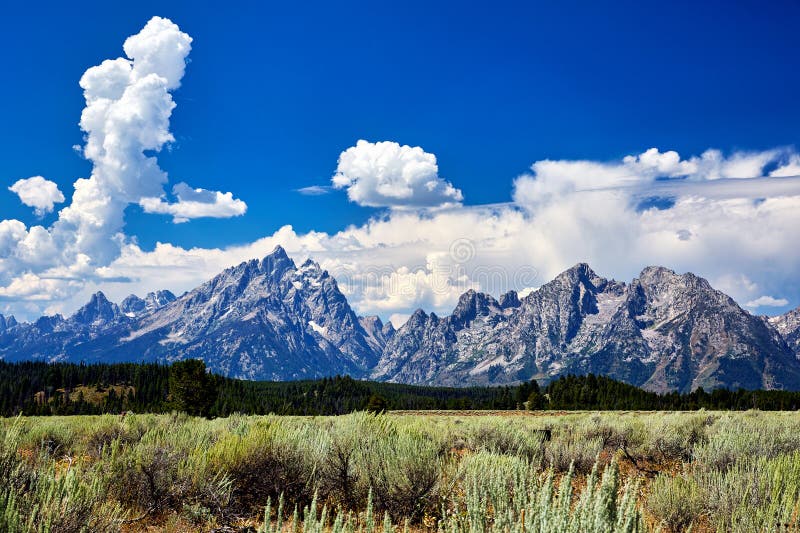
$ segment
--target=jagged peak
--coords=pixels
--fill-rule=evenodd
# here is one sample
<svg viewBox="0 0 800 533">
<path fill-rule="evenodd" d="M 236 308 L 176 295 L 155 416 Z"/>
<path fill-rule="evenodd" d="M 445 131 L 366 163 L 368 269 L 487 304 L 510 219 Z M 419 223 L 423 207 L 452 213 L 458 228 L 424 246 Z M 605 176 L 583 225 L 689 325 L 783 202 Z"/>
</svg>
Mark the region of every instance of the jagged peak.
<svg viewBox="0 0 800 533">
<path fill-rule="evenodd" d="M 142 310 L 147 306 L 145 300 L 134 294 L 130 294 L 121 302 L 120 306 L 121 310 L 125 313 L 135 313 Z"/>
<path fill-rule="evenodd" d="M 783 314 L 767 318 L 768 322 L 774 326 L 783 334 L 792 333 L 796 331 L 800 333 L 800 306 Z"/>
<path fill-rule="evenodd" d="M 301 264 L 300 269 L 303 270 L 321 270 L 320 264 L 310 258 L 308 258 Z"/>
<path fill-rule="evenodd" d="M 584 279 L 592 280 L 593 279 L 601 279 L 591 268 L 586 262 L 582 262 L 574 265 L 556 276 L 555 280 L 569 279 L 573 280 Z"/>
<path fill-rule="evenodd" d="M 271 252 L 264 256 L 264 257 L 261 261 L 262 263 L 267 260 L 270 259 L 275 262 L 280 261 L 291 261 L 291 259 L 284 248 L 278 243 L 272 250 Z"/>
<path fill-rule="evenodd" d="M 384 325 L 382 321 L 379 316 L 375 315 L 366 316 L 360 317 L 360 320 L 367 324 L 370 324 L 378 329 L 382 329 Z"/>
<path fill-rule="evenodd" d="M 501 309 L 506 309 L 519 307 L 521 305 L 521 301 L 518 294 L 516 290 L 509 290 L 509 291 L 501 295 L 498 301 Z"/>
<path fill-rule="evenodd" d="M 164 289 L 151 292 L 149 292 L 144 300 L 149 303 L 151 302 L 156 305 L 164 305 L 171 302 L 176 300 L 176 296 L 171 291 Z"/>
<path fill-rule="evenodd" d="M 272 252 L 263 258 L 258 264 L 263 272 L 269 274 L 279 277 L 288 270 L 293 270 L 297 268 L 294 262 L 287 254 L 283 247 L 279 245 L 277 245 Z"/>
<path fill-rule="evenodd" d="M 106 296 L 102 291 L 96 291 L 91 297 L 89 303 L 110 303 L 110 302 Z"/>
<path fill-rule="evenodd" d="M 105 321 L 113 319 L 119 312 L 119 307 L 115 304 L 109 301 L 102 291 L 98 291 L 91 296 L 88 303 L 79 309 L 72 315 L 71 319 L 80 322 L 92 322 L 99 319 Z"/>
<path fill-rule="evenodd" d="M 273 249 L 265 258 L 269 257 L 276 258 L 282 258 L 289 259 L 288 255 L 283 247 L 278 243 Z"/>
<path fill-rule="evenodd" d="M 682 283 L 687 285 L 709 290 L 714 290 L 706 279 L 691 272 L 680 274 L 671 269 L 661 266 L 654 265 L 645 267 L 639 275 L 638 280 L 642 284 L 665 283 Z"/>
<path fill-rule="evenodd" d="M 427 320 L 429 316 L 422 308 L 417 308 L 412 314 L 409 318 L 406 324 L 417 322 L 423 322 Z"/>
<path fill-rule="evenodd" d="M 640 278 L 644 277 L 663 276 L 677 276 L 677 273 L 669 268 L 657 265 L 651 265 L 644 267 L 639 275 Z"/>
<path fill-rule="evenodd" d="M 451 320 L 458 326 L 468 326 L 477 316 L 486 316 L 490 314 L 494 311 L 499 311 L 500 307 L 498 303 L 492 296 L 485 293 L 478 292 L 473 289 L 470 289 L 460 296 L 458 303 L 451 316 Z"/>
<path fill-rule="evenodd" d="M 52 331 L 54 327 L 64 321 L 63 315 L 59 314 L 53 315 L 45 315 L 36 320 L 34 324 L 36 328 L 42 331 L 48 332 Z"/>
<path fill-rule="evenodd" d="M 135 316 L 158 309 L 176 300 L 176 296 L 169 290 L 162 289 L 156 291 L 148 292 L 145 298 L 141 298 L 135 294 L 131 294 L 122 301 L 119 307 L 122 312 L 129 316 Z"/>
<path fill-rule="evenodd" d="M 544 285 L 543 288 L 548 286 L 555 287 L 566 285 L 590 284 L 601 291 L 608 281 L 595 273 L 588 264 L 582 262 L 575 265 L 564 271 L 557 276 L 550 282 Z M 531 298 L 536 293 L 532 293 L 526 298 Z"/>
</svg>

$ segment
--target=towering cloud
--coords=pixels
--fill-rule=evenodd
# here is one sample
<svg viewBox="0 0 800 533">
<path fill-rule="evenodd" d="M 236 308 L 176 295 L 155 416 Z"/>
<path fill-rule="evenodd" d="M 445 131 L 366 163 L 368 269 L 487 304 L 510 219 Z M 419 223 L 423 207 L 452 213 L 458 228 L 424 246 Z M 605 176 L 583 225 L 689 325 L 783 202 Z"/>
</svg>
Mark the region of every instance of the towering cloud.
<svg viewBox="0 0 800 533">
<path fill-rule="evenodd" d="M 246 207 L 243 201 L 233 199 L 232 194 L 192 189 L 184 184 L 176 186 L 178 201 L 175 205 L 160 202 L 168 176 L 159 166 L 154 154 L 175 139 L 169 129 L 170 118 L 175 106 L 171 93 L 180 86 L 193 39 L 167 18 L 153 17 L 139 33 L 128 38 L 123 46 L 126 57 L 108 60 L 88 69 L 80 80 L 86 104 L 81 116 L 80 127 L 86 133 L 82 153 L 92 164 L 91 176 L 75 180 L 71 203 L 59 212 L 58 220 L 50 227 L 34 226 L 28 228 L 18 220 L 0 221 L 0 297 L 10 298 L 15 294 L 41 294 L 42 299 L 71 292 L 81 285 L 80 280 L 104 277 L 102 268 L 118 257 L 127 239 L 123 231 L 125 208 L 130 204 L 155 199 L 157 206 L 151 211 L 170 214 L 180 221 L 200 216 L 232 216 L 243 213 Z M 37 177 L 15 183 L 11 188 L 24 202 L 43 214 L 65 198 L 52 182 Z M 182 191 L 192 197 L 182 204 Z"/>
</svg>

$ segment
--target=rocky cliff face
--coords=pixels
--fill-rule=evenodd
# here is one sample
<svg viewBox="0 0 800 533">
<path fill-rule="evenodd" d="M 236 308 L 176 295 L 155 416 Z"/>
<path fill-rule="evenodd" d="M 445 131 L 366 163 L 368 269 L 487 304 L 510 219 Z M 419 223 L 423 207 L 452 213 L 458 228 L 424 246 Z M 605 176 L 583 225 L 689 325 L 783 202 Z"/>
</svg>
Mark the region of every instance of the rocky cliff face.
<svg viewBox="0 0 800 533">
<path fill-rule="evenodd" d="M 522 300 L 518 306 L 504 307 L 486 295 L 465 293 L 452 315 L 442 319 L 418 311 L 387 344 L 373 377 L 392 381 L 434 384 L 480 383 L 485 384 L 511 383 L 532 377 L 547 379 L 566 373 L 599 373 L 656 391 L 691 390 L 699 387 L 800 388 L 800 365 L 778 332 L 762 320 L 747 313 L 732 300 L 692 273 L 680 275 L 662 267 L 649 267 L 628 285 L 599 277 L 587 265 L 579 263 Z"/>
<path fill-rule="evenodd" d="M 800 358 L 800 307 L 797 308 L 786 313 L 786 314 L 768 319 L 768 321 L 782 336 L 798 358 Z"/>
<path fill-rule="evenodd" d="M 176 300 L 175 294 L 168 290 L 161 290 L 148 293 L 144 299 L 132 294 L 124 299 L 120 305 L 120 310 L 129 317 L 135 318 L 156 310 Z"/>
<path fill-rule="evenodd" d="M 232 267 L 178 299 L 168 291 L 153 292 L 142 298 L 131 295 L 118 306 L 99 293 L 73 315 L 43 317 L 31 324 L 0 316 L 0 357 L 9 360 L 37 358 L 74 361 L 169 361 L 193 357 L 203 358 L 212 370 L 231 376 L 253 379 L 288 380 L 343 374 L 395 382 L 446 385 L 506 384 L 534 378 L 547 380 L 565 373 L 598 373 L 661 392 L 726 387 L 800 389 L 800 309 L 772 319 L 752 316 L 725 295 L 694 274 L 678 274 L 663 267 L 649 267 L 628 284 L 605 279 L 580 263 L 522 299 L 513 291 L 497 298 L 470 290 L 462 295 L 451 316 L 442 317 L 418 309 L 398 331 L 376 317 L 357 317 L 332 277 L 312 261 L 296 265 L 279 246 L 268 256 Z"/>
</svg>

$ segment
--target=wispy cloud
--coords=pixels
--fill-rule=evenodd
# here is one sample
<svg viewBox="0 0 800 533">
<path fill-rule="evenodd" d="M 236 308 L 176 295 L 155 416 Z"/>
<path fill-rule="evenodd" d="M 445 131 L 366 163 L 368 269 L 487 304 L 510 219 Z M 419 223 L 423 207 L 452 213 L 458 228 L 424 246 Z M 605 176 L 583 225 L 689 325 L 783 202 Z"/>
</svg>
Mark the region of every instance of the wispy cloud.
<svg viewBox="0 0 800 533">
<path fill-rule="evenodd" d="M 321 185 L 313 185 L 311 186 L 303 187 L 295 190 L 300 194 L 310 196 L 318 196 L 325 195 L 329 193 L 333 190 L 333 186 Z"/>
<path fill-rule="evenodd" d="M 750 308 L 769 307 L 783 307 L 788 305 L 789 301 L 784 298 L 773 298 L 775 297 L 764 295 L 766 296 L 761 296 L 753 300 L 746 303 L 745 306 Z"/>
<path fill-rule="evenodd" d="M 178 183 L 173 188 L 173 194 L 178 200 L 174 202 L 168 202 L 162 197 L 148 197 L 140 199 L 139 204 L 146 213 L 152 213 L 173 215 L 173 223 L 184 223 L 192 219 L 205 217 L 210 218 L 227 218 L 244 215 L 248 207 L 244 201 L 234 198 L 232 192 L 225 192 L 213 191 L 200 188 L 192 188 L 184 183 Z"/>
</svg>

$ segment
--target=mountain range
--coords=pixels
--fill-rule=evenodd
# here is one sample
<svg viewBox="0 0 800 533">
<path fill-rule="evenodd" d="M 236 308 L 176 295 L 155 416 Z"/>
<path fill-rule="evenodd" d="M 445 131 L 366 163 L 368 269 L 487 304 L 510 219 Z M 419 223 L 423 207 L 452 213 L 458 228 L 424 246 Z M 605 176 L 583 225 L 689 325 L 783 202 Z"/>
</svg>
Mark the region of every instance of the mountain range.
<svg viewBox="0 0 800 533">
<path fill-rule="evenodd" d="M 178 297 L 165 289 L 142 297 L 131 295 L 116 305 L 99 292 L 70 317 L 46 316 L 28 324 L 0 314 L 0 358 L 9 361 L 36 359 L 79 362 L 170 361 L 201 357 L 212 371 L 242 379 L 293 380 L 341 374 L 383 381 L 452 386 L 510 384 L 534 378 L 545 381 L 566 373 L 606 375 L 656 392 L 689 391 L 697 388 L 800 389 L 800 308 L 773 318 L 752 315 L 700 277 L 690 273 L 678 274 L 664 267 L 647 267 L 629 284 L 599 277 L 587 264 L 577 264 L 523 298 L 512 291 L 497 297 L 471 290 L 463 294 L 449 317 L 417 310 L 398 331 L 376 317 L 360 317 L 353 311 L 335 279 L 310 259 L 299 266 L 279 246 L 268 256 L 229 268 L 202 285 Z"/>
</svg>

